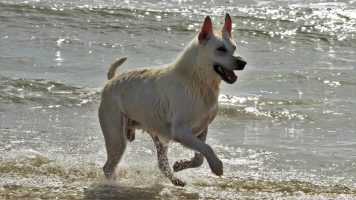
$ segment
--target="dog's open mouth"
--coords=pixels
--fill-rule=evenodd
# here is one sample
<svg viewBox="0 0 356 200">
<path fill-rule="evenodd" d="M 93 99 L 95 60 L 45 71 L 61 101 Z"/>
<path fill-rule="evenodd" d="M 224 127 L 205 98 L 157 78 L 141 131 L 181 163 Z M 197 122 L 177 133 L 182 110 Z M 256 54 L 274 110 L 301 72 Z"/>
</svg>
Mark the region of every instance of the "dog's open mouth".
<svg viewBox="0 0 356 200">
<path fill-rule="evenodd" d="M 215 72 L 219 74 L 224 81 L 230 84 L 232 84 L 237 81 L 237 76 L 235 74 L 232 70 L 229 70 L 220 65 L 216 64 L 215 63 L 214 68 Z"/>
</svg>

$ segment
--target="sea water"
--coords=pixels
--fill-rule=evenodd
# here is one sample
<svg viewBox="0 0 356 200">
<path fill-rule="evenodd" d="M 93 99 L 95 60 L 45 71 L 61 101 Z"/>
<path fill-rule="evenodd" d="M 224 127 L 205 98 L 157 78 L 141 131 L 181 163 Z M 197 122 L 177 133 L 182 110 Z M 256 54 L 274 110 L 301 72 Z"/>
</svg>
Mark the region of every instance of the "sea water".
<svg viewBox="0 0 356 200">
<path fill-rule="evenodd" d="M 235 1 L 147 0 L 142 1 L 96 0 L 76 1 L 58 0 L 1 0 L 0 8 L 0 199 L 26 199 L 31 198 L 88 199 L 206 199 L 356 199 L 356 49 L 356 0 L 301 0 L 256 1 L 248 0 Z M 233 37 L 237 44 L 237 50 L 248 63 L 244 71 L 238 71 L 238 81 L 232 85 L 222 83 L 218 115 L 209 128 L 207 143 L 211 145 L 224 165 L 224 174 L 221 178 L 212 174 L 206 162 L 199 168 L 186 170 L 175 174 L 188 182 L 184 188 L 175 187 L 158 169 L 154 145 L 147 133 L 137 132 L 135 141 L 129 144 L 117 170 L 118 182 L 106 182 L 101 168 L 106 160 L 105 147 L 97 116 L 101 88 L 105 85 L 108 66 L 119 57 L 130 56 L 117 73 L 140 67 L 150 67 L 172 62 L 192 38 L 199 32 L 204 17 L 210 14 L 215 28 L 222 26 L 226 11 L 230 13 L 233 23 Z M 193 156 L 193 152 L 176 143 L 171 143 L 169 154 L 170 163 Z"/>
</svg>

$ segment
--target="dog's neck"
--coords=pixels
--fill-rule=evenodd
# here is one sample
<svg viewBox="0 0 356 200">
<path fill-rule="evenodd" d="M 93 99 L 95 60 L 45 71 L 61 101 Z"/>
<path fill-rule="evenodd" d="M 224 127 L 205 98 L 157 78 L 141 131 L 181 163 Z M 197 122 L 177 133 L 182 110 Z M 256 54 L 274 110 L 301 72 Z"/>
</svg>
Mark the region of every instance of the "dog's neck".
<svg viewBox="0 0 356 200">
<path fill-rule="evenodd" d="M 198 66 L 196 59 L 198 51 L 198 45 L 196 39 L 193 39 L 190 43 L 178 57 L 173 65 L 174 69 L 173 70 L 180 74 L 184 82 L 189 85 L 194 85 L 200 93 L 207 98 L 217 100 L 220 91 L 220 87 L 221 79 L 214 77 L 208 76 L 206 72 L 203 71 L 204 67 Z"/>
</svg>

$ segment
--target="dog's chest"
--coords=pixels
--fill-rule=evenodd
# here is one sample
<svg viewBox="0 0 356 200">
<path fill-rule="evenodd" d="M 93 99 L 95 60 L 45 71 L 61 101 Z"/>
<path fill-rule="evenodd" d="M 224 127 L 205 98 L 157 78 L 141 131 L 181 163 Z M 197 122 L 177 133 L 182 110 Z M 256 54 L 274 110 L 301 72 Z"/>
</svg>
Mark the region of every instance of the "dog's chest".
<svg viewBox="0 0 356 200">
<path fill-rule="evenodd" d="M 198 135 L 204 131 L 213 120 L 215 117 L 217 113 L 218 108 L 217 107 L 217 106 L 212 107 L 214 108 L 209 109 L 209 111 L 203 114 L 195 120 L 191 129 L 191 130 L 194 135 Z"/>
</svg>

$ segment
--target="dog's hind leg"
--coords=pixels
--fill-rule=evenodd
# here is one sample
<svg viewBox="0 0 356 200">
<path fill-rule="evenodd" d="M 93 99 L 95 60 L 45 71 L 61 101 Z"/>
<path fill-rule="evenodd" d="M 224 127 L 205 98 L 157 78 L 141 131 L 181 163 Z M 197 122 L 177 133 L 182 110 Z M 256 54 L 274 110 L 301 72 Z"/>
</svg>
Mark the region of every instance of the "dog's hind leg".
<svg viewBox="0 0 356 200">
<path fill-rule="evenodd" d="M 173 176 L 173 173 L 169 165 L 168 159 L 167 156 L 167 152 L 168 148 L 167 145 L 161 143 L 157 137 L 152 137 L 153 140 L 156 147 L 158 160 L 158 166 L 159 168 L 166 177 L 169 178 L 172 183 L 177 186 L 181 186 L 181 187 L 185 186 L 185 182 Z"/>
<path fill-rule="evenodd" d="M 99 112 L 99 119 L 102 131 L 105 139 L 105 143 L 107 152 L 107 161 L 103 168 L 104 173 L 107 179 L 116 179 L 116 175 L 115 171 L 116 167 L 122 156 L 125 150 L 127 138 L 126 137 L 126 119 L 121 112 L 111 108 L 114 104 L 109 104 L 103 100 L 100 105 Z"/>
<path fill-rule="evenodd" d="M 204 160 L 204 156 L 200 153 L 199 152 L 195 152 L 194 157 L 189 160 L 181 160 L 174 163 L 173 168 L 174 172 L 176 172 L 189 168 L 194 168 L 198 167 L 202 165 Z M 198 136 L 196 137 L 200 139 L 200 140 L 205 142 L 207 135 L 207 128 Z"/>
</svg>

